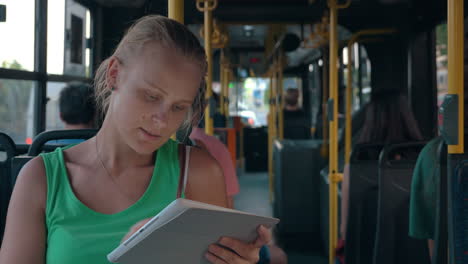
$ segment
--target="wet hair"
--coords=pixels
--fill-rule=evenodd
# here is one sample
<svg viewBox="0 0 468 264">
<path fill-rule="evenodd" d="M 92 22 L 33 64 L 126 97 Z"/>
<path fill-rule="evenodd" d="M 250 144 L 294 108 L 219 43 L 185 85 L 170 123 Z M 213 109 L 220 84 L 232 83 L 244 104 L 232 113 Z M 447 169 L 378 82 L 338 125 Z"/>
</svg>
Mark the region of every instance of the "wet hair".
<svg viewBox="0 0 468 264">
<path fill-rule="evenodd" d="M 207 67 L 206 55 L 204 49 L 195 35 L 186 27 L 182 24 L 176 21 L 163 16 L 155 15 L 148 15 L 137 20 L 128 30 L 123 38 L 118 45 L 112 56 L 103 61 L 97 70 L 95 76 L 95 99 L 103 119 L 109 107 L 111 91 L 112 87 L 108 87 L 106 78 L 108 66 L 111 57 L 117 57 L 120 62 L 124 64 L 133 56 L 137 55 L 147 43 L 157 43 L 163 47 L 173 49 L 180 54 L 199 66 L 202 73 L 198 92 L 186 119 L 182 127 L 189 127 L 197 123 L 203 114 L 204 105 L 203 103 L 206 89 L 205 78 Z"/>
<path fill-rule="evenodd" d="M 299 97 L 299 92 L 297 89 L 293 88 L 288 88 L 286 91 L 284 101 L 285 99 L 285 104 L 289 106 L 297 106 Z"/>
<path fill-rule="evenodd" d="M 84 124 L 90 124 L 94 120 L 95 114 L 95 102 L 93 96 L 93 90 L 91 86 L 87 84 L 79 82 L 71 82 L 59 93 L 59 108 L 60 114 L 62 119 L 65 123 L 73 125 Z"/>
<path fill-rule="evenodd" d="M 408 141 L 418 141 L 423 140 L 423 138 L 414 115 L 411 110 L 408 101 L 406 97 L 400 94 L 380 94 L 382 95 L 375 96 L 366 109 L 365 122 L 359 139 L 359 143 L 373 143 L 377 142 L 382 143 L 396 143 Z"/>
</svg>

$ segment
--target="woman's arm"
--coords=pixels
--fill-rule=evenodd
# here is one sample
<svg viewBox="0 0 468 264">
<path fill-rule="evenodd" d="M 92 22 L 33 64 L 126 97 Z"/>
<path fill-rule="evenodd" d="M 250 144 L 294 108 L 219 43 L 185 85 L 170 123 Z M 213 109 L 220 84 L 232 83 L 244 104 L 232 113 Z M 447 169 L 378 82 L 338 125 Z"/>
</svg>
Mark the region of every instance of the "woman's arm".
<svg viewBox="0 0 468 264">
<path fill-rule="evenodd" d="M 37 157 L 27 163 L 20 172 L 12 194 L 9 206 L 6 224 L 5 232 L 0 253 L 0 263 L 29 264 L 41 264 L 45 263 L 46 238 L 45 217 L 45 210 L 47 191 L 47 185 L 44 165 L 41 157 Z"/>
<path fill-rule="evenodd" d="M 185 195 L 189 199 L 220 206 L 228 207 L 225 181 L 222 170 L 216 161 L 209 153 L 202 149 L 192 148 L 190 155 L 189 170 Z"/>
</svg>

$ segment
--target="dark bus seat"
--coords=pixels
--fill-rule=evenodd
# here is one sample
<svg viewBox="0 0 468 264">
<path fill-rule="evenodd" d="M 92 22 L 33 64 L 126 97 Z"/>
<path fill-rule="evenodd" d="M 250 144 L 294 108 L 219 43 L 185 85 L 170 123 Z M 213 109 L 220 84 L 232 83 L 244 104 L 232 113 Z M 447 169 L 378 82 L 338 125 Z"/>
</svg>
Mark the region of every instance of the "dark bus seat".
<svg viewBox="0 0 468 264">
<path fill-rule="evenodd" d="M 385 147 L 381 154 L 379 162 L 378 214 L 376 235 L 373 262 L 375 264 L 429 264 L 430 262 L 427 240 L 420 240 L 411 238 L 408 234 L 409 222 L 409 202 L 413 170 L 419 153 L 426 143 L 420 142 L 413 142 L 409 143 L 394 144 Z"/>
<path fill-rule="evenodd" d="M 447 145 L 442 141 L 438 147 L 438 154 L 439 168 L 438 172 L 439 182 L 439 187 L 437 191 L 437 202 L 435 234 L 434 249 L 431 264 L 448 264 L 448 215 L 447 210 L 448 210 L 447 171 Z"/>
<path fill-rule="evenodd" d="M 4 158 L 0 159 L 0 246 L 3 237 L 6 218 L 6 214 L 8 207 L 11 191 L 10 172 L 11 174 L 11 159 L 15 156 L 16 152 L 16 146 L 14 142 L 7 134 L 0 132 L 0 152 L 4 152 Z"/>
<path fill-rule="evenodd" d="M 371 264 L 373 255 L 371 248 L 373 250 L 376 231 L 377 219 L 378 193 L 378 164 L 380 152 L 384 148 L 384 144 L 359 144 L 354 147 L 350 160 L 349 199 L 346 236 L 345 261 L 348 264 Z"/>
<path fill-rule="evenodd" d="M 274 182 L 275 194 L 273 207 L 274 211 L 274 216 L 280 218 L 281 220 L 277 227 L 277 233 L 279 240 L 285 244 L 292 245 L 302 244 L 310 246 L 316 249 L 320 247 L 319 243 L 311 246 L 310 237 L 318 237 L 320 232 L 319 211 L 320 202 L 319 199 L 319 175 L 323 162 L 320 152 L 321 140 L 276 140 L 274 146 L 274 152 L 273 156 L 274 164 L 274 172 L 275 178 Z"/>
<path fill-rule="evenodd" d="M 467 143 L 468 138 L 465 133 L 465 154 L 449 154 L 448 157 L 448 206 L 448 214 L 449 228 L 448 233 L 449 237 L 450 259 L 452 264 L 459 264 L 468 263 L 468 241 L 468 212 L 467 208 L 468 194 L 468 148 Z"/>
<path fill-rule="evenodd" d="M 244 127 L 243 130 L 243 142 L 236 141 L 239 143 L 243 143 L 243 148 L 245 160 L 245 172 L 264 172 L 268 170 L 268 134 L 267 127 L 262 127 L 254 128 Z"/>
<path fill-rule="evenodd" d="M 28 156 L 36 156 L 40 154 L 40 153 L 44 151 L 48 152 L 53 151 L 58 147 L 62 145 L 47 145 L 46 143 L 50 141 L 56 140 L 71 139 L 82 139 L 86 140 L 96 135 L 97 131 L 96 129 L 79 129 L 77 130 L 56 130 L 46 131 L 41 133 L 34 138 L 33 142 L 28 151 Z"/>
</svg>

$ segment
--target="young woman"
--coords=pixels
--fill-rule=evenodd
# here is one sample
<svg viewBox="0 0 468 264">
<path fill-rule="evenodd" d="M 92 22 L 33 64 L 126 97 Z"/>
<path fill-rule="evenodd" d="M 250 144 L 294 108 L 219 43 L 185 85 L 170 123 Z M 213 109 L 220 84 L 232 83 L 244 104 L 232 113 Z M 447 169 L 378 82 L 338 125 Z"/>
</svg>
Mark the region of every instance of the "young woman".
<svg viewBox="0 0 468 264">
<path fill-rule="evenodd" d="M 183 125 L 194 125 L 202 113 L 201 102 L 204 98 L 206 65 L 205 53 L 195 36 L 183 25 L 162 16 L 147 16 L 136 22 L 129 30 L 116 49 L 113 55 L 103 62 L 96 73 L 95 88 L 97 102 L 105 116 L 102 127 L 94 138 L 72 147 L 39 156 L 30 161 L 21 171 L 13 192 L 8 213 L 5 236 L 0 253 L 0 263 L 30 264 L 35 263 L 59 264 L 90 263 L 108 263 L 106 255 L 119 244 L 126 234 L 134 232 L 148 218 L 154 216 L 178 196 L 178 189 L 182 197 L 221 206 L 227 206 L 223 174 L 216 161 L 203 151 L 195 149 L 187 150 L 187 163 L 179 162 L 179 145 L 169 138 Z M 207 250 L 206 257 L 211 263 L 257 263 L 260 248 L 270 240 L 270 234 L 265 228 L 259 227 L 257 240 L 248 244 L 229 238 L 222 238 L 218 243 L 234 251 L 212 244 Z M 187 183 L 179 180 L 180 166 L 188 163 Z"/>
<path fill-rule="evenodd" d="M 366 115 L 364 124 L 359 138 L 358 143 L 383 143 L 388 144 L 412 141 L 421 141 L 423 138 L 413 113 L 409 105 L 407 98 L 397 92 L 389 92 L 376 95 L 366 109 Z M 349 164 L 345 165 L 342 186 L 341 206 L 340 237 L 341 237 L 339 250 L 344 246 L 344 240 L 346 236 L 349 201 L 350 175 L 350 171 Z M 396 159 L 402 159 L 397 155 Z"/>
</svg>

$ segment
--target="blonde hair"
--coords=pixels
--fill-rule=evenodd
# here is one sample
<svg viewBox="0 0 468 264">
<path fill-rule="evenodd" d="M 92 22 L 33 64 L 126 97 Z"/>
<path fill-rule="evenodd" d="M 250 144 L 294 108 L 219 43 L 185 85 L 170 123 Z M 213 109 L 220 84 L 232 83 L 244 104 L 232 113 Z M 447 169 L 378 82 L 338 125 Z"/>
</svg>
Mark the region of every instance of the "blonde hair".
<svg viewBox="0 0 468 264">
<path fill-rule="evenodd" d="M 95 97 L 98 108 L 101 113 L 103 119 L 107 112 L 110 104 L 111 87 L 108 87 L 106 78 L 108 66 L 111 57 L 117 57 L 121 63 L 125 63 L 129 57 L 140 51 L 143 46 L 149 42 L 155 42 L 165 47 L 174 49 L 180 54 L 199 65 L 202 73 L 198 92 L 186 119 L 182 126 L 183 128 L 195 125 L 201 119 L 203 112 L 205 89 L 206 91 L 205 78 L 207 67 L 206 56 L 203 48 L 197 38 L 188 28 L 176 21 L 163 16 L 155 15 L 150 15 L 141 18 L 134 23 L 128 30 L 118 45 L 113 55 L 102 62 L 95 74 L 94 84 L 95 88 Z"/>
</svg>

